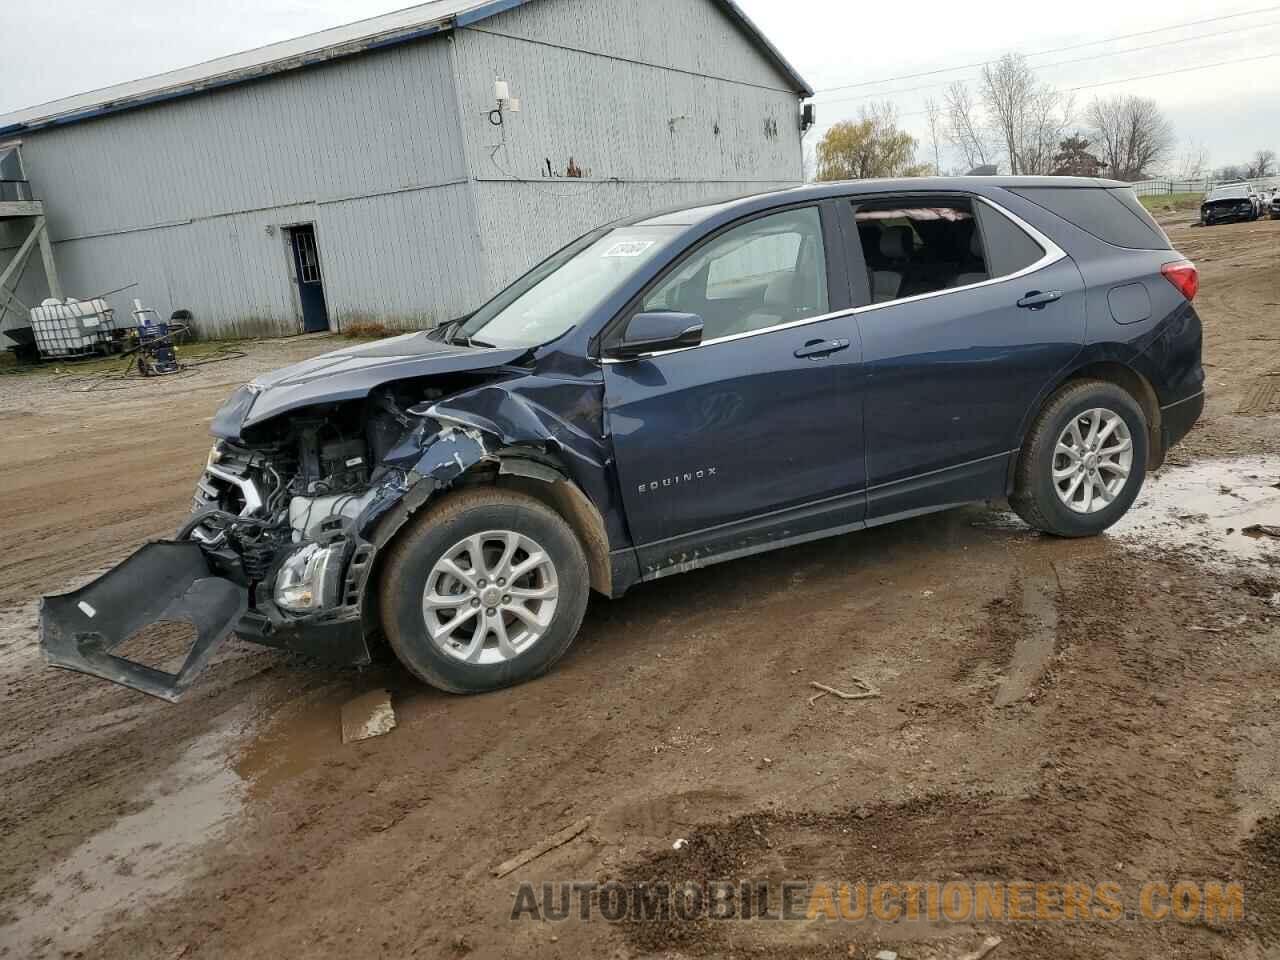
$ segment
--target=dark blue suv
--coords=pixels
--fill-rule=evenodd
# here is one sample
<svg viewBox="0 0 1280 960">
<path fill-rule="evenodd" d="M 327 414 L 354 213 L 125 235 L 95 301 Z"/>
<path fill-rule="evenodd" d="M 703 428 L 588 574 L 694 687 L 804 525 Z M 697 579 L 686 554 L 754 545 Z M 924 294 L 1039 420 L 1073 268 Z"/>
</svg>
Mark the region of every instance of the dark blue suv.
<svg viewBox="0 0 1280 960">
<path fill-rule="evenodd" d="M 852 182 L 808 187 L 628 220 L 597 229 L 552 256 L 472 315 L 438 329 L 332 353 L 261 378 L 237 390 L 214 418 L 215 444 L 197 488 L 194 514 L 173 540 L 151 544 L 87 588 L 43 602 L 42 640 L 50 661 L 175 699 L 228 633 L 346 663 L 366 661 L 373 641 L 384 636 L 406 667 L 428 683 L 457 693 L 490 690 L 538 675 L 562 656 L 579 629 L 590 589 L 616 597 L 637 582 L 978 500 L 1004 498 L 1034 528 L 1065 537 L 1096 535 L 1129 509 L 1145 477 L 1195 422 L 1203 407 L 1200 321 L 1192 306 L 1198 276 L 1124 185 L 1095 179 L 993 177 Z M 111 648 L 153 621 L 192 620 L 200 633 L 181 671 L 172 674 L 112 655 Z"/>
</svg>

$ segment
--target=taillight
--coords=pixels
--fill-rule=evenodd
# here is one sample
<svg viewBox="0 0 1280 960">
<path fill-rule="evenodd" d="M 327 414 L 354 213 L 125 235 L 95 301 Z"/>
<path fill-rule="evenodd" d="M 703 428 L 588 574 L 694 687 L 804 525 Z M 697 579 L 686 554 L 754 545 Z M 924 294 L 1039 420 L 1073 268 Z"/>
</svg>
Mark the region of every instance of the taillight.
<svg viewBox="0 0 1280 960">
<path fill-rule="evenodd" d="M 1181 261 L 1164 264 L 1161 269 L 1162 275 L 1189 301 L 1193 300 L 1198 291 L 1198 272 L 1194 264 L 1189 261 Z"/>
</svg>

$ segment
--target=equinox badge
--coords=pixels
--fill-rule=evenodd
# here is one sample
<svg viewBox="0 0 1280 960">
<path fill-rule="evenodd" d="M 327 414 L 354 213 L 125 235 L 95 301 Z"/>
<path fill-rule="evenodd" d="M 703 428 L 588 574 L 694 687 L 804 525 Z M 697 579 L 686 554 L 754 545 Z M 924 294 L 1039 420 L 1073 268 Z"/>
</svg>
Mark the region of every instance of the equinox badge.
<svg viewBox="0 0 1280 960">
<path fill-rule="evenodd" d="M 662 479 L 639 484 L 638 493 L 656 492 L 659 488 L 667 488 L 692 483 L 696 481 L 711 478 L 717 476 L 717 468 L 709 467 L 695 471 L 687 472 Z"/>
</svg>

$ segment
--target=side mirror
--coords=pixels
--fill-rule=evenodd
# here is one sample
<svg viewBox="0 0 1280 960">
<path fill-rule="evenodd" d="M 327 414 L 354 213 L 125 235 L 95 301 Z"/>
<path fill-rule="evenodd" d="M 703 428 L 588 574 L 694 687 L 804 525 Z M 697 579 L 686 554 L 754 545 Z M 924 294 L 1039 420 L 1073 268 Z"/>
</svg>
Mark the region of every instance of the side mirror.
<svg viewBox="0 0 1280 960">
<path fill-rule="evenodd" d="M 629 321 L 621 339 L 610 352 L 613 357 L 619 359 L 633 359 L 648 353 L 694 346 L 702 342 L 703 320 L 698 314 L 678 312 L 647 312 L 634 315 Z"/>
</svg>

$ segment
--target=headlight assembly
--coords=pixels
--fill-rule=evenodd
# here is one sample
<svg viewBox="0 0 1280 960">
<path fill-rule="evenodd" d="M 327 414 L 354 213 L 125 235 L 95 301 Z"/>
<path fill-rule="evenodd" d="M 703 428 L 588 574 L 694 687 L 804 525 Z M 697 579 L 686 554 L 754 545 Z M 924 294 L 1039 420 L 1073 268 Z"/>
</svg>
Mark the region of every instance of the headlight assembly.
<svg viewBox="0 0 1280 960">
<path fill-rule="evenodd" d="M 334 605 L 338 592 L 337 579 L 340 573 L 343 544 L 337 544 L 327 547 L 314 543 L 309 543 L 292 553 L 283 563 L 276 578 L 274 596 L 276 604 L 283 609 L 295 613 L 307 613 L 325 609 Z"/>
</svg>

